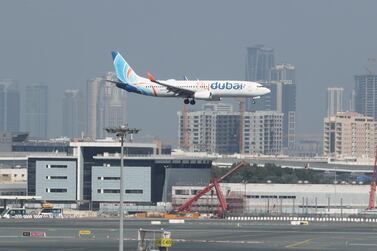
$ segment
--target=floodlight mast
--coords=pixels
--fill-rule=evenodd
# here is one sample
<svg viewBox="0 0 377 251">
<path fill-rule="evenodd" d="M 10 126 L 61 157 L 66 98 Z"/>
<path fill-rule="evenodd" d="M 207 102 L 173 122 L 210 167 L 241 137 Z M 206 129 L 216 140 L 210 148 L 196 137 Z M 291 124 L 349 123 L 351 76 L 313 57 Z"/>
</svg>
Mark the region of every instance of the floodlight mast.
<svg viewBox="0 0 377 251">
<path fill-rule="evenodd" d="M 124 210 L 124 192 L 125 194 L 124 184 L 124 142 L 127 136 L 127 134 L 137 134 L 140 130 L 141 129 L 132 128 L 128 128 L 128 125 L 122 125 L 122 126 L 115 128 L 105 128 L 106 132 L 111 133 L 116 135 L 116 137 L 120 138 L 121 144 L 120 176 L 120 196 L 119 211 L 120 215 L 119 232 L 119 251 L 123 251 L 124 231 L 123 232 Z"/>
</svg>

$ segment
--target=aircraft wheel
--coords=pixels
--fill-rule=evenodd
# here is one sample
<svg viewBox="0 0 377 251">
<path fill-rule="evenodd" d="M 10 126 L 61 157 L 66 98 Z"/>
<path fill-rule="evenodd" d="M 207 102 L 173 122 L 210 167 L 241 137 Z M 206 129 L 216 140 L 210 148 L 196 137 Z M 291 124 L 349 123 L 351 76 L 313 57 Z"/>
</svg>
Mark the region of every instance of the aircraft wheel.
<svg viewBox="0 0 377 251">
<path fill-rule="evenodd" d="M 195 105 L 195 103 L 196 103 L 194 99 L 193 98 L 190 102 L 191 105 Z"/>
<path fill-rule="evenodd" d="M 189 104 L 190 103 L 189 99 L 184 99 L 184 104 Z"/>
</svg>

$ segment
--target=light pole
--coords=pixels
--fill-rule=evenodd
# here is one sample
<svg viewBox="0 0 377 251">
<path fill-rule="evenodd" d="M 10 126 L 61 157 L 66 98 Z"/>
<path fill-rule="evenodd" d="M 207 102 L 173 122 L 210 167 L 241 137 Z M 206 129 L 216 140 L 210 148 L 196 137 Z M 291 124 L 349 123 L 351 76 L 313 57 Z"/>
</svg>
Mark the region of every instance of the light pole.
<svg viewBox="0 0 377 251">
<path fill-rule="evenodd" d="M 247 188 L 246 188 L 248 181 L 247 179 L 243 180 L 242 181 L 244 185 L 244 203 L 245 201 L 244 206 L 244 210 L 243 212 L 245 216 L 247 213 Z"/>
<path fill-rule="evenodd" d="M 124 210 L 124 192 L 125 194 L 124 187 L 124 141 L 128 133 L 129 134 L 136 134 L 141 130 L 134 128 L 130 128 L 129 129 L 127 125 L 123 125 L 117 128 L 105 128 L 105 130 L 109 133 L 113 133 L 118 137 L 120 138 L 121 142 L 121 151 L 120 178 L 120 196 L 119 211 L 120 215 L 119 234 L 119 251 L 123 251 L 123 244 L 124 236 L 123 232 Z"/>
</svg>

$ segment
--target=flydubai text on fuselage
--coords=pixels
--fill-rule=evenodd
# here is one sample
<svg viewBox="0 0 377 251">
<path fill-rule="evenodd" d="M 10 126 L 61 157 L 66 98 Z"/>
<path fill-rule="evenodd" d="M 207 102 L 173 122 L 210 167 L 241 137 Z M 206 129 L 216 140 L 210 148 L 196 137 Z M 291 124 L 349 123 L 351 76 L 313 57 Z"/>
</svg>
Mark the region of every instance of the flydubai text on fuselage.
<svg viewBox="0 0 377 251">
<path fill-rule="evenodd" d="M 202 81 L 178 80 L 171 79 L 167 80 L 155 80 L 153 76 L 148 72 L 148 78 L 139 77 L 124 59 L 118 52 L 112 52 L 113 61 L 117 76 L 119 81 L 109 81 L 116 84 L 116 86 L 130 92 L 146 95 L 160 97 L 179 97 L 184 98 L 185 103 L 195 104 L 195 100 L 200 100 L 217 101 L 224 97 L 249 97 L 255 99 L 270 92 L 269 89 L 256 82 L 242 81 L 220 81 L 206 80 Z"/>
</svg>

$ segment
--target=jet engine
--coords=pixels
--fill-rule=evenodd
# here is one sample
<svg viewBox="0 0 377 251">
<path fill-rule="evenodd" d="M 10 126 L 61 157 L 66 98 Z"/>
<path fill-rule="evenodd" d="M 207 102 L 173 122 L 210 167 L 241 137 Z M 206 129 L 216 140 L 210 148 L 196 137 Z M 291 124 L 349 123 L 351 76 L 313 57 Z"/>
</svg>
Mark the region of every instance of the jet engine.
<svg viewBox="0 0 377 251">
<path fill-rule="evenodd" d="M 208 91 L 198 91 L 200 92 L 195 92 L 193 97 L 195 98 L 193 99 L 202 100 L 215 101 L 219 101 L 220 99 L 220 97 L 213 97 L 212 93 Z"/>
</svg>

